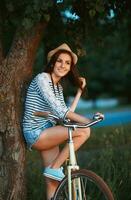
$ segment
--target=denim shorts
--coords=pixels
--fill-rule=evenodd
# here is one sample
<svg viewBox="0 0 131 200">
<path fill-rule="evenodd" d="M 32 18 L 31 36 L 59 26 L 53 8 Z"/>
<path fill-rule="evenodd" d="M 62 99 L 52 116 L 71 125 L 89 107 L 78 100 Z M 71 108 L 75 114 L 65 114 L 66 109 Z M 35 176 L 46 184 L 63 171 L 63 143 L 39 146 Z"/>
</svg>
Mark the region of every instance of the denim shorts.
<svg viewBox="0 0 131 200">
<path fill-rule="evenodd" d="M 32 129 L 27 131 L 26 128 L 23 128 L 23 132 L 25 140 L 26 140 L 27 146 L 31 151 L 31 149 L 32 145 L 36 143 L 36 142 L 39 138 L 41 134 L 44 130 L 48 128 L 53 127 L 53 124 L 51 122 L 47 122 L 49 123 L 45 125 L 44 126 L 37 129 Z"/>
</svg>

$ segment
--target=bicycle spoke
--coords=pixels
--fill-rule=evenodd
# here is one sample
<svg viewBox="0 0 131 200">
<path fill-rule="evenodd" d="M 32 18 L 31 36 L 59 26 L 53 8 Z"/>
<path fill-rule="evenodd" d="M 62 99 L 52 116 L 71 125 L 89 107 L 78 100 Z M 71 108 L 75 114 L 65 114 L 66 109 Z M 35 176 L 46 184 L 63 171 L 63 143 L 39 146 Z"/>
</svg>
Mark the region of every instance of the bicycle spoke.
<svg viewBox="0 0 131 200">
<path fill-rule="evenodd" d="M 73 173 L 72 178 L 72 200 L 81 200 L 82 197 L 82 200 L 114 200 L 114 199 L 110 190 L 108 187 L 101 178 L 94 173 L 87 170 L 84 170 L 84 172 L 82 171 Z M 68 182 L 65 178 L 56 192 L 54 200 L 69 200 L 68 191 Z"/>
</svg>

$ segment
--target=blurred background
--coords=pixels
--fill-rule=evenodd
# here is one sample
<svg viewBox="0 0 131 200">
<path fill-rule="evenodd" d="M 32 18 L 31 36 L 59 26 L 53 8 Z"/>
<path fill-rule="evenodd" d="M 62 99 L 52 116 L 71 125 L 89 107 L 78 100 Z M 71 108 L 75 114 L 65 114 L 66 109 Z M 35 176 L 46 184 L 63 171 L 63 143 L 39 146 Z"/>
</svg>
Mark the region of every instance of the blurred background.
<svg viewBox="0 0 131 200">
<path fill-rule="evenodd" d="M 131 14 L 131 5 L 129 1 L 103 1 L 99 0 L 95 1 L 83 1 L 57 1 L 57 9 L 51 11 L 51 19 L 49 23 L 41 45 L 38 51 L 34 67 L 34 74 L 43 71 L 46 60 L 46 55 L 48 51 L 65 42 L 76 52 L 79 57 L 79 60 L 77 65 L 81 76 L 85 77 L 87 81 L 87 88 L 80 101 L 77 108 L 77 112 L 86 116 L 92 117 L 95 112 L 99 111 L 105 113 L 105 120 L 95 127 L 92 128 L 92 132 L 90 140 L 79 150 L 78 155 L 79 162 L 82 167 L 90 169 L 94 171 L 101 176 L 110 186 L 114 194 L 116 200 L 127 200 L 131 199 L 131 196 L 129 191 L 131 186 L 131 155 L 130 157 L 131 146 L 131 88 L 131 22 L 130 18 Z M 65 94 L 67 102 L 70 105 L 76 89 L 65 85 Z M 29 165 L 37 166 L 32 161 Z M 37 177 L 35 170 L 33 177 Z M 34 159 L 34 153 L 31 158 Z M 33 167 L 34 171 L 37 167 Z M 31 157 L 29 154 L 29 161 Z M 43 55 L 45 56 L 43 60 Z"/>
<path fill-rule="evenodd" d="M 51 12 L 51 18 L 42 42 L 37 54 L 36 60 L 34 66 L 34 75 L 43 70 L 46 62 L 46 55 L 48 51 L 65 42 L 76 52 L 79 57 L 79 60 L 77 65 L 81 76 L 85 77 L 87 81 L 87 87 L 85 92 L 77 107 L 77 112 L 86 116 L 92 117 L 95 112 L 99 111 L 105 113 L 105 120 L 96 127 L 92 127 L 92 132 L 90 140 L 78 151 L 78 159 L 81 166 L 92 170 L 99 174 L 110 186 L 115 196 L 115 200 L 127 200 L 131 199 L 129 189 L 131 186 L 131 158 L 130 153 L 131 147 L 131 138 L 130 134 L 131 130 L 131 93 L 130 89 L 131 83 L 131 26 L 130 18 L 131 12 L 127 6 L 125 1 L 108 1 L 107 5 L 105 1 L 97 1 L 57 1 L 57 9 L 53 9 Z M 34 164 L 34 153 L 29 153 L 28 164 L 30 175 L 27 180 L 31 182 L 37 180 L 41 190 L 29 188 L 29 199 L 35 199 L 35 193 L 42 191 L 42 187 L 39 181 L 42 178 L 38 168 L 39 159 Z M 70 104 L 75 93 L 76 89 L 65 85 L 65 94 L 68 105 Z M 32 175 L 32 171 L 35 173 Z M 35 158 L 37 158 L 37 153 Z M 33 166 L 32 170 L 30 168 Z"/>
<path fill-rule="evenodd" d="M 69 45 L 74 52 L 79 56 L 79 60 L 77 66 L 81 76 L 85 77 L 87 81 L 87 88 L 80 101 L 77 108 L 77 112 L 89 117 L 92 117 L 95 112 L 99 111 L 105 113 L 105 120 L 98 125 L 92 128 L 92 133 L 88 142 L 79 150 L 78 155 L 79 164 L 83 167 L 94 171 L 101 176 L 110 186 L 114 194 L 116 200 L 131 200 L 131 195 L 130 191 L 131 185 L 131 101 L 131 21 L 131 2 L 127 0 L 54 0 L 47 1 L 41 0 L 15 1 L 17 0 L 2 0 L 1 5 L 2 14 L 6 19 L 4 23 L 0 20 L 4 29 L 3 41 L 7 54 L 11 44 L 13 36 L 18 24 L 21 22 L 25 30 L 31 28 L 33 24 L 40 20 L 42 14 L 46 19 L 50 18 L 39 47 L 37 53 L 33 68 L 33 76 L 43 71 L 46 63 L 46 56 L 48 51 L 65 42 Z M 27 176 L 28 200 L 39 200 L 43 199 L 43 189 L 45 187 L 41 173 L 41 162 L 38 153 L 34 151 L 31 152 L 27 151 Z M 66 101 L 69 106 L 77 89 L 64 84 Z"/>
</svg>

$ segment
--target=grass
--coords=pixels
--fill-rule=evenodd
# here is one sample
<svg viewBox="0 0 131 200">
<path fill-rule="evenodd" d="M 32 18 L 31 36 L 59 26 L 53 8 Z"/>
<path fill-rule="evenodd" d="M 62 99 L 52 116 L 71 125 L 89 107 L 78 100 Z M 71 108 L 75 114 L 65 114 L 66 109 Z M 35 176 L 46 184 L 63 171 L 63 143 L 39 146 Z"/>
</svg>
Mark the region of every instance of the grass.
<svg viewBox="0 0 131 200">
<path fill-rule="evenodd" d="M 39 155 L 37 151 L 33 150 L 34 151 L 27 151 L 26 157 L 27 156 L 26 160 L 27 160 L 26 170 L 27 186 L 27 200 L 43 200 L 43 196 L 45 196 L 45 192 L 46 190 L 43 176 L 42 175 L 42 169 L 41 160 Z"/>
<path fill-rule="evenodd" d="M 93 128 L 90 139 L 83 146 L 78 152 L 78 161 L 81 167 L 87 168 L 92 170 L 101 176 L 108 183 L 112 190 L 115 196 L 115 200 L 124 200 L 122 199 L 130 200 L 131 198 L 130 190 L 131 186 L 131 171 L 130 173 L 131 165 L 131 159 L 130 155 L 131 149 L 131 125 L 130 124 L 126 125 L 116 127 L 114 126 L 109 127 Z M 43 178 L 41 174 L 41 165 L 40 158 L 37 152 L 33 150 L 32 152 L 27 152 L 27 183 L 28 195 L 27 200 L 43 200 L 43 196 L 45 196 L 45 191 L 46 189 Z"/>
<path fill-rule="evenodd" d="M 116 127 L 105 127 L 92 129 L 92 133 L 89 141 L 84 145 L 83 146 L 78 154 L 78 159 L 81 164 L 83 168 L 87 168 L 94 171 L 95 172 L 101 176 L 108 184 L 112 190 L 115 196 L 115 200 L 124 200 L 122 199 L 130 200 L 131 198 L 130 192 L 131 182 L 131 171 L 130 173 L 131 165 L 131 159 L 130 155 L 131 149 L 131 125 L 129 124 L 127 125 Z"/>
<path fill-rule="evenodd" d="M 126 146 L 131 144 L 131 134 L 130 136 L 131 129 L 131 125 L 129 124 L 130 125 L 115 126 L 103 127 L 97 128 L 93 128 L 92 126 L 91 133 L 91 137 L 87 144 L 84 145 L 83 148 L 86 147 L 89 149 L 96 148 L 108 148 L 112 147 L 116 148 L 121 146 L 126 145 Z"/>
</svg>

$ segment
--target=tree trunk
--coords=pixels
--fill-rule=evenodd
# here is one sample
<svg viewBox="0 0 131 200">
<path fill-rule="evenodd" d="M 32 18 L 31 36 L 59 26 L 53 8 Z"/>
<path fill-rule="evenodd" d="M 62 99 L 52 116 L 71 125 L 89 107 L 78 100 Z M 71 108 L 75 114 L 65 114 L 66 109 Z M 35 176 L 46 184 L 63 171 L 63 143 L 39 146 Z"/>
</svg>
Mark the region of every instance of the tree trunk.
<svg viewBox="0 0 131 200">
<path fill-rule="evenodd" d="M 0 98 L 1 102 L 0 109 L 0 200 L 23 200 L 26 198 L 25 179 L 25 148 L 24 141 L 22 135 L 21 125 L 22 115 L 22 102 L 21 100 L 23 87 L 25 80 L 31 78 L 32 72 L 32 67 L 35 56 L 36 51 L 41 40 L 43 31 L 47 23 L 43 22 L 44 23 L 40 23 L 30 31 L 27 32 L 22 35 L 19 30 L 16 35 L 11 48 L 9 54 L 2 63 L 0 67 L 0 75 L 1 73 L 0 82 L 1 87 Z"/>
<path fill-rule="evenodd" d="M 4 58 L 3 53 L 3 49 L 2 40 L 2 36 L 1 32 L 2 32 L 0 27 L 0 65 L 1 65 Z"/>
<path fill-rule="evenodd" d="M 3 58 L 3 57 L 2 44 L 0 40 L 0 65 L 1 65 Z"/>
</svg>

